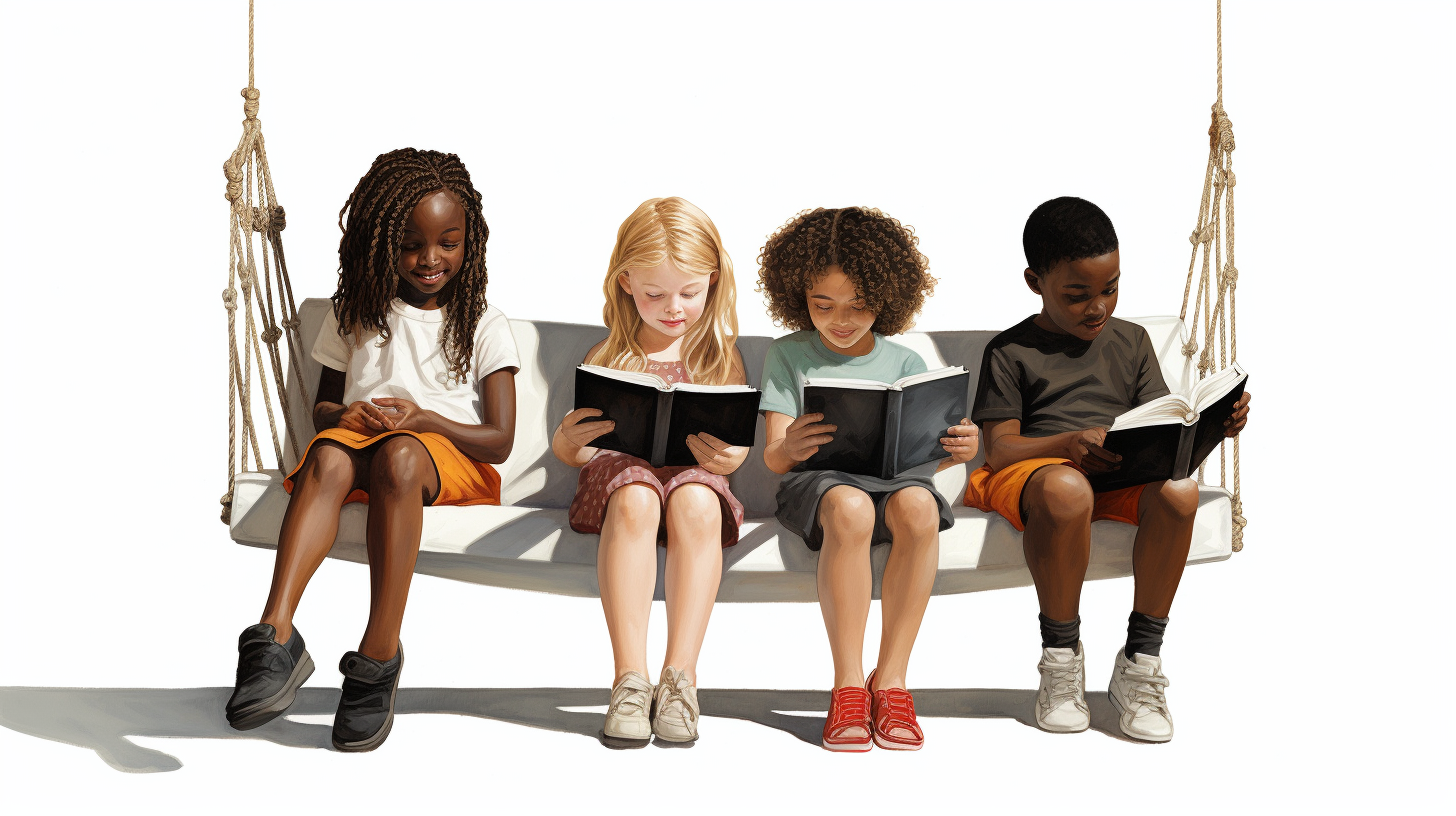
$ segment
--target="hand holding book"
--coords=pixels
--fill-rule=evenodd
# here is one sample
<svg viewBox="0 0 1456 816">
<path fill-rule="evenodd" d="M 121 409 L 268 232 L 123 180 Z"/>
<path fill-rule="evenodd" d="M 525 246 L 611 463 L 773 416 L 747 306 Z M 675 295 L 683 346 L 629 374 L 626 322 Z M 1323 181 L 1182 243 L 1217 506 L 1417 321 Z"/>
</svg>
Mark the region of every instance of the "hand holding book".
<svg viewBox="0 0 1456 816">
<path fill-rule="evenodd" d="M 698 466 L 710 473 L 726 476 L 735 471 L 744 461 L 751 448 L 744 446 L 731 446 L 706 432 L 689 435 L 686 440 L 689 448 L 698 462 Z"/>
</svg>

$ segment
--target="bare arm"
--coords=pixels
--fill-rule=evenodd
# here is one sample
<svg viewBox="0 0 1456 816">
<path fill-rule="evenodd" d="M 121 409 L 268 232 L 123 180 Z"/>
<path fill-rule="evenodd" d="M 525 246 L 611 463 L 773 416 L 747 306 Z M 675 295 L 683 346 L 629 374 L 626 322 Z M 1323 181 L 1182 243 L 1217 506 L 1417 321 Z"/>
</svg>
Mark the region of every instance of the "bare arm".
<svg viewBox="0 0 1456 816">
<path fill-rule="evenodd" d="M 378 407 L 368 402 L 357 402 L 347 406 L 342 403 L 345 389 L 344 372 L 325 366 L 321 370 L 312 417 L 316 433 L 337 427 L 371 436 L 393 428 L 392 423 Z"/>
<path fill-rule="evenodd" d="M 1022 437 L 1020 420 L 1009 419 L 987 423 L 985 428 L 986 446 L 986 460 L 993 470 L 998 470 L 1020 461 L 1037 458 L 1066 458 L 1087 472 L 1105 472 L 1116 469 L 1121 458 L 1101 447 L 1106 435 L 1106 428 L 1096 428 L 1062 433 L 1044 437 Z"/>
</svg>

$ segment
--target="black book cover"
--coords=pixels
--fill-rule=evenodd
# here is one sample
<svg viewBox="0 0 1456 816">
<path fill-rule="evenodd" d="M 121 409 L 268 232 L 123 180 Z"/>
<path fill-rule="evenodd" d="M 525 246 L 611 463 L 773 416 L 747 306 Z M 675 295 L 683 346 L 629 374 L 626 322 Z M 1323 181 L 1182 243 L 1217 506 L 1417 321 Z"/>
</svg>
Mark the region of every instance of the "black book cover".
<svg viewBox="0 0 1456 816">
<path fill-rule="evenodd" d="M 1087 475 L 1093 490 L 1100 492 L 1166 480 L 1180 480 L 1192 475 L 1223 439 L 1224 423 L 1233 413 L 1233 407 L 1244 391 L 1248 380 L 1244 376 L 1237 385 L 1202 412 L 1194 425 L 1184 425 L 1179 421 L 1109 432 L 1102 447 L 1123 457 L 1118 469 L 1109 473 Z"/>
<path fill-rule="evenodd" d="M 966 414 L 969 372 L 963 370 L 956 374 L 914 384 L 901 389 L 872 389 L 825 385 L 805 385 L 803 393 L 804 413 L 824 413 L 824 422 L 838 426 L 833 438 L 801 465 L 806 470 L 836 470 L 847 473 L 890 479 L 916 466 L 946 457 L 939 439 Z"/>
<path fill-rule="evenodd" d="M 589 446 L 626 453 L 647 460 L 653 467 L 697 465 L 697 461 L 685 440 L 693 433 L 708 433 L 730 445 L 751 447 L 755 440 L 760 395 L 758 391 L 707 392 L 683 390 L 663 390 L 655 386 L 618 379 L 578 367 L 575 380 L 575 408 L 594 408 L 604 411 L 601 418 L 616 422 L 615 430 L 592 441 Z"/>
</svg>

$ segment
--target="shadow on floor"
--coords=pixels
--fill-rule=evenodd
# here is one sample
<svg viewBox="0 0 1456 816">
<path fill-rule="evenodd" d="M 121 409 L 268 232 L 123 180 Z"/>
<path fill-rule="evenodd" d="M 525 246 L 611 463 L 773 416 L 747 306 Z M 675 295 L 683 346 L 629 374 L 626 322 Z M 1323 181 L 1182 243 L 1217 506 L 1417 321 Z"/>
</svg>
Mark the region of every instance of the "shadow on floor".
<svg viewBox="0 0 1456 816">
<path fill-rule="evenodd" d="M 175 756 L 135 744 L 129 737 L 229 739 L 259 739 L 290 747 L 331 750 L 329 725 L 298 722 L 289 717 L 331 715 L 338 705 L 338 689 L 304 688 L 286 715 L 247 733 L 231 729 L 222 713 L 230 688 L 156 689 L 112 689 L 0 687 L 0 726 L 24 734 L 93 750 L 105 763 L 120 771 L 140 773 L 175 771 L 183 766 Z M 608 689 L 572 688 L 480 689 L 408 688 L 400 689 L 396 712 L 402 715 L 425 713 L 471 716 L 598 739 L 608 695 Z M 787 733 L 817 748 L 829 700 L 829 692 L 743 689 L 704 689 L 700 693 L 703 716 L 748 720 Z M 930 689 L 914 691 L 917 714 L 932 718 L 1008 718 L 1034 728 L 1032 712 L 1036 691 L 996 689 Z M 1115 713 L 1104 692 L 1088 692 L 1093 729 L 1122 740 Z"/>
</svg>

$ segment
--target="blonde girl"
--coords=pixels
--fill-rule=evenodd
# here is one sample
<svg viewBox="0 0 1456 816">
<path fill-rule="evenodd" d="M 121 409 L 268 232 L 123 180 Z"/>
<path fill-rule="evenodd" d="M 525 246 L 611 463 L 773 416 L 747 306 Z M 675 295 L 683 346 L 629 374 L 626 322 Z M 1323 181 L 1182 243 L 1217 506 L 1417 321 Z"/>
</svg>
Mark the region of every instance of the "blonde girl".
<svg viewBox="0 0 1456 816">
<path fill-rule="evenodd" d="M 727 477 L 743 463 L 749 449 L 731 446 L 705 433 L 687 437 L 698 466 L 656 468 L 635 456 L 589 447 L 590 442 L 615 427 L 595 409 L 577 409 L 565 417 L 553 436 L 553 451 L 562 462 L 581 468 L 577 493 L 570 509 L 570 526 L 580 533 L 600 533 L 597 579 L 614 657 L 614 683 L 602 736 L 610 747 L 642 746 L 654 735 L 667 742 L 689 742 L 697 739 L 699 710 L 696 692 L 696 664 L 721 578 L 721 548 L 735 543 L 744 510 L 729 488 Z M 645 200 L 621 225 L 607 271 L 603 317 L 610 335 L 586 354 L 585 363 L 654 374 L 667 381 L 717 385 L 746 383 L 745 367 L 734 343 L 737 333 L 733 268 L 716 228 L 703 211 L 679 197 Z M 667 546 L 665 594 L 668 623 L 667 648 L 659 683 L 654 687 L 647 678 L 646 637 L 656 575 L 655 543 Z"/>
</svg>

